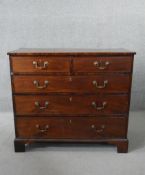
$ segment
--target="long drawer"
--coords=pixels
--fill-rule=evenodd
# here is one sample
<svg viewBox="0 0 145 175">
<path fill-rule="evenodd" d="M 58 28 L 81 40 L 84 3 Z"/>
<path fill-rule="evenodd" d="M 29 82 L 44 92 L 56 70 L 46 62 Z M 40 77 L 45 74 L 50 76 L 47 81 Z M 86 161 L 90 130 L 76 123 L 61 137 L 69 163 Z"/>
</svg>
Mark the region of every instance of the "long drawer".
<svg viewBox="0 0 145 175">
<path fill-rule="evenodd" d="M 98 119 L 91 117 L 87 118 L 83 117 L 79 118 L 75 117 L 63 118 L 64 117 L 59 118 L 55 117 L 43 118 L 38 118 L 33 117 L 33 118 L 16 118 L 17 136 L 19 138 L 26 138 L 33 139 L 31 138 L 50 139 L 103 139 L 110 138 L 108 139 L 115 138 L 124 138 L 126 137 L 127 127 L 127 119 L 125 118 L 118 118 L 112 117 L 108 119 L 106 118 L 96 118 Z"/>
<path fill-rule="evenodd" d="M 116 57 L 78 57 L 75 59 L 74 60 L 74 71 L 79 73 L 82 72 L 115 72 L 131 72 L 132 66 L 132 58 L 128 56 L 124 57 L 120 56 Z"/>
<path fill-rule="evenodd" d="M 14 92 L 17 93 L 38 93 L 57 92 L 62 92 L 66 93 L 70 92 L 79 93 L 128 93 L 130 85 L 131 79 L 129 75 L 109 75 L 103 74 L 105 75 L 87 76 L 14 76 L 13 78 L 13 82 Z"/>
<path fill-rule="evenodd" d="M 28 96 L 20 95 L 15 95 L 14 98 L 16 111 L 16 115 L 33 115 L 31 114 L 40 115 L 46 115 L 54 114 L 61 115 L 65 114 L 78 115 L 86 115 L 90 114 L 93 115 L 102 114 L 106 115 L 111 114 L 122 114 L 127 113 L 129 104 L 127 95 L 104 95 L 100 96 L 94 95 L 88 95 L 84 96 L 80 95 L 79 96 L 73 95 L 75 96 L 67 95 L 51 95 L 43 96 L 37 95 L 39 96 L 27 95 Z"/>
<path fill-rule="evenodd" d="M 26 56 L 24 57 L 12 57 L 11 62 L 12 67 L 12 71 L 15 73 L 54 73 L 58 72 L 63 73 L 69 73 L 70 69 L 70 59 L 66 57 L 62 57 L 48 56 L 50 57 L 44 56 Z"/>
</svg>

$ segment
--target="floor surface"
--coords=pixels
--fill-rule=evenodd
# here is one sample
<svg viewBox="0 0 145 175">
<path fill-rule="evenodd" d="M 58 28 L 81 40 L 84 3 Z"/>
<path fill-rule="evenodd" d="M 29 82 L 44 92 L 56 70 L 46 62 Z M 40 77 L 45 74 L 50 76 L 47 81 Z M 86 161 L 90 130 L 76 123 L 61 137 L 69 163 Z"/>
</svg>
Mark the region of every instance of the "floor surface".
<svg viewBox="0 0 145 175">
<path fill-rule="evenodd" d="M 129 147 L 129 153 L 125 154 L 116 154 L 116 147 L 112 146 L 98 145 L 70 145 L 50 146 L 46 145 L 42 146 L 38 145 L 24 153 L 14 153 L 13 146 L 14 133 L 13 118 L 13 113 L 0 113 L 0 175 L 123 175 L 145 175 L 145 112 L 130 112 L 129 132 L 128 137 L 130 142 Z"/>
</svg>

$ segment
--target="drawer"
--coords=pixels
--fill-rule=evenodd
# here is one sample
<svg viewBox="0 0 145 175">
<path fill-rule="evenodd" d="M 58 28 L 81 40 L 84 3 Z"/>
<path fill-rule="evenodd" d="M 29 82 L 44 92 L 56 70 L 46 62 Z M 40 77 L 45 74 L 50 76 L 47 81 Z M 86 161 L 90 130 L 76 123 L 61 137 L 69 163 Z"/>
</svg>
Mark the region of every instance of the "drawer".
<svg viewBox="0 0 145 175">
<path fill-rule="evenodd" d="M 100 96 L 94 95 L 87 95 L 83 96 L 79 95 L 78 96 L 74 95 L 73 96 L 69 95 L 51 95 L 41 96 L 25 95 L 27 96 L 21 95 L 15 95 L 14 98 L 16 110 L 16 115 L 33 115 L 31 114 L 40 115 L 49 115 L 53 114 L 58 115 L 98 115 L 103 114 L 101 115 L 116 114 L 122 114 L 127 113 L 129 105 L 128 98 L 130 98 L 126 95 L 104 95 Z"/>
<path fill-rule="evenodd" d="M 83 72 L 131 72 L 132 68 L 132 59 L 133 58 L 124 56 L 120 57 L 120 56 L 118 57 L 79 57 L 75 59 L 74 60 L 74 72 L 80 73 Z"/>
<path fill-rule="evenodd" d="M 16 119 L 17 135 L 18 138 L 25 138 L 32 139 L 30 138 L 51 139 L 100 139 L 123 138 L 126 136 L 127 126 L 127 119 L 125 118 L 117 118 L 113 117 L 107 118 L 97 118 L 89 117 L 87 118 L 83 117 L 79 118 L 75 117 L 63 118 L 54 117 L 44 118 L 38 118 L 32 117 L 34 118 L 18 118 Z"/>
<path fill-rule="evenodd" d="M 56 72 L 65 73 L 69 73 L 70 65 L 70 59 L 66 57 L 59 57 L 51 56 L 53 57 L 37 56 L 33 56 L 29 57 L 12 57 L 11 59 L 12 71 L 15 73 L 47 73 Z"/>
<path fill-rule="evenodd" d="M 103 74 L 105 75 L 87 76 L 36 76 L 14 76 L 13 79 L 14 92 L 17 93 L 45 93 L 52 92 L 67 93 L 71 92 L 78 93 L 128 93 L 130 88 L 131 80 L 131 79 L 130 75 L 113 75 L 113 76 Z"/>
</svg>

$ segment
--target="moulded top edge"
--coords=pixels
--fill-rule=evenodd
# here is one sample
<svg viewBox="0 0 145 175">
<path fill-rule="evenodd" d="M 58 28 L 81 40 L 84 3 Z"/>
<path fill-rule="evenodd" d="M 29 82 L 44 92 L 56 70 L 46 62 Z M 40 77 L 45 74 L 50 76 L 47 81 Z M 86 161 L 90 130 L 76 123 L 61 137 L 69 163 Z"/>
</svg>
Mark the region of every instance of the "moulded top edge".
<svg viewBox="0 0 145 175">
<path fill-rule="evenodd" d="M 44 48 L 20 48 L 20 49 L 8 52 L 7 54 L 9 55 L 16 56 L 21 56 L 26 55 L 30 56 L 35 55 L 107 55 L 132 55 L 136 54 L 136 52 L 132 52 L 125 49 L 87 49 L 75 48 L 71 49 L 67 48 L 48 48 L 50 49 Z"/>
</svg>

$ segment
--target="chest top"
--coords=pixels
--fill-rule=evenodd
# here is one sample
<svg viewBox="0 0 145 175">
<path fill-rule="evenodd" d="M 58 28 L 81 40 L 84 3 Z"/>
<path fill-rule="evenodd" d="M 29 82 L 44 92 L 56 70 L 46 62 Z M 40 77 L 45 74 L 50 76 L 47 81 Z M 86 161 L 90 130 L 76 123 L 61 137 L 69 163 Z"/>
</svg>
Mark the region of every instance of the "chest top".
<svg viewBox="0 0 145 175">
<path fill-rule="evenodd" d="M 99 56 L 98 55 L 102 56 L 103 55 L 118 56 L 125 55 L 123 56 L 133 55 L 137 53 L 133 52 L 123 49 L 76 49 L 67 49 L 69 48 L 64 49 L 58 48 L 56 49 L 52 48 L 48 49 L 36 48 L 38 49 L 32 48 L 21 48 L 19 49 L 14 51 L 8 52 L 8 55 L 13 56 L 18 56 L 29 55 L 27 56 L 36 55 L 58 55 L 68 55 L 73 56 L 78 55 L 82 56 L 89 55 L 95 56 L 95 55 Z"/>
</svg>

